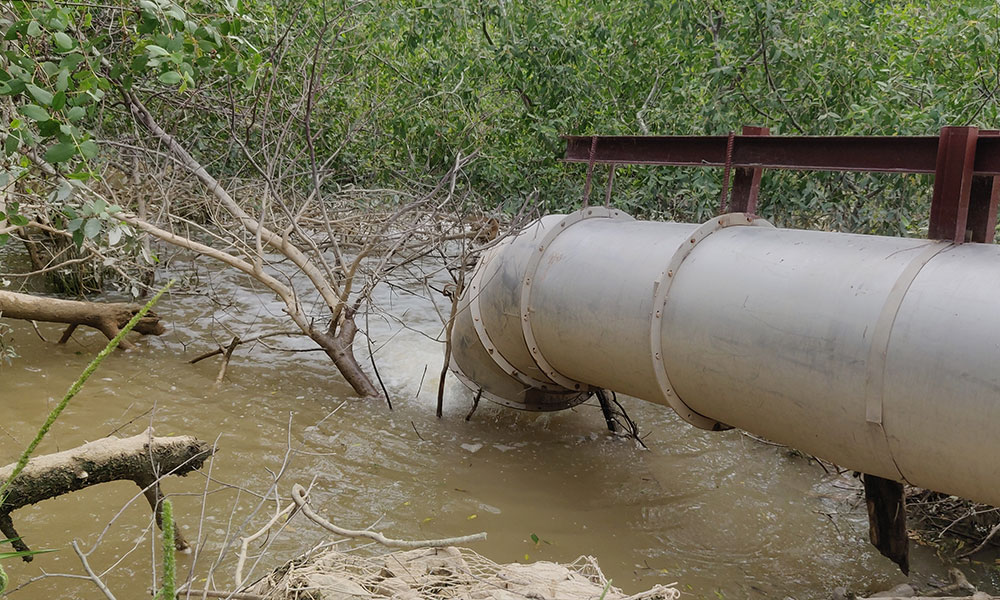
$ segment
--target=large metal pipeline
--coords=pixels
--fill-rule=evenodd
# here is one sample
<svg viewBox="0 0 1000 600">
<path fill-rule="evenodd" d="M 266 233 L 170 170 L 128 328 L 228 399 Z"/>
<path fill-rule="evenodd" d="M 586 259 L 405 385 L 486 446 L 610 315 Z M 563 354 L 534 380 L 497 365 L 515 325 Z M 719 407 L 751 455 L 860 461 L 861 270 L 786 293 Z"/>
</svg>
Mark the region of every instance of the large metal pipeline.
<svg viewBox="0 0 1000 600">
<path fill-rule="evenodd" d="M 480 261 L 461 300 L 453 331 L 453 370 L 468 385 L 493 401 L 529 410 L 558 410 L 583 401 L 594 389 L 608 389 L 669 406 L 693 426 L 715 430 L 738 427 L 855 470 L 1000 506 L 1000 246 L 782 229 L 744 213 L 727 214 L 702 225 L 637 221 L 617 209 L 588 208 L 572 214 L 547 216 L 489 251 Z"/>
</svg>

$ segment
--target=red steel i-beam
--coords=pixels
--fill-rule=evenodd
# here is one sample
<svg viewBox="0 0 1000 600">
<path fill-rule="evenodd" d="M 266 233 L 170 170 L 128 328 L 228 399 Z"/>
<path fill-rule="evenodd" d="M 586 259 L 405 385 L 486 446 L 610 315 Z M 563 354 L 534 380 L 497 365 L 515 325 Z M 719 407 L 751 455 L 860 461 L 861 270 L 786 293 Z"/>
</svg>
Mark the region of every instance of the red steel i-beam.
<svg viewBox="0 0 1000 600">
<path fill-rule="evenodd" d="M 779 136 L 735 135 L 731 167 L 739 167 L 792 170 L 917 173 L 936 173 L 939 136 Z M 609 163 L 703 167 L 724 167 L 728 136 L 597 136 L 598 142 L 593 161 L 604 165 Z M 973 168 L 973 175 L 1000 175 L 1000 136 L 979 136 Z M 563 136 L 567 143 L 565 161 L 587 163 L 590 159 L 590 148 L 595 136 Z"/>
<path fill-rule="evenodd" d="M 730 210 L 754 211 L 759 187 L 759 174 L 762 169 L 913 173 L 936 175 L 928 237 L 963 243 L 970 231 L 972 241 L 987 242 L 994 240 L 1000 196 L 1000 134 L 971 127 L 944 127 L 939 136 L 828 136 L 768 136 L 763 128 L 744 128 L 743 135 L 732 137 L 732 152 L 727 152 L 728 136 L 567 136 L 566 162 L 576 162 L 713 167 L 729 166 L 737 170 Z"/>
<path fill-rule="evenodd" d="M 918 173 L 935 173 L 938 136 L 899 137 L 885 136 L 874 137 L 836 136 L 777 136 L 735 135 L 731 167 L 798 170 Z M 595 163 L 606 163 L 710 167 L 725 166 L 728 136 L 599 136 L 593 159 Z M 589 163 L 593 136 L 566 136 L 567 146 L 565 161 Z M 983 168 L 994 168 L 1000 176 L 1000 144 L 996 144 L 996 160 L 983 162 Z M 981 170 L 977 159 L 976 171 Z"/>
</svg>

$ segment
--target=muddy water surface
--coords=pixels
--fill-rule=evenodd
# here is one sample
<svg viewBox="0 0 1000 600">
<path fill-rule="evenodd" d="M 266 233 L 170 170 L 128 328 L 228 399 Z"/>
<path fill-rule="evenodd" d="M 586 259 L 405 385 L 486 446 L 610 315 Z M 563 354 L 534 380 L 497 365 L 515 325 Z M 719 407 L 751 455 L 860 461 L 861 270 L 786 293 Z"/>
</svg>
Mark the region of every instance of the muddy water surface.
<svg viewBox="0 0 1000 600">
<path fill-rule="evenodd" d="M 443 537 L 485 531 L 490 537 L 474 549 L 496 561 L 572 560 L 582 554 L 594 555 L 617 586 L 634 593 L 655 584 L 677 582 L 688 598 L 826 598 L 835 585 L 883 589 L 907 579 L 866 544 L 867 525 L 852 480 L 827 476 L 815 463 L 784 448 L 763 444 L 737 432 L 707 433 L 684 424 L 667 408 L 628 399 L 623 401 L 644 432 L 649 451 L 608 435 L 596 405 L 543 416 L 483 405 L 468 423 L 464 419 L 472 397 L 456 382 L 449 382 L 444 419 L 432 416 L 443 350 L 432 338 L 440 335 L 440 318 L 428 302 L 415 295 L 384 290 L 380 305 L 403 319 L 407 328 L 374 315 L 370 320 L 378 365 L 395 407 L 355 400 L 323 354 L 282 352 L 259 345 L 238 349 L 223 385 L 215 386 L 218 358 L 191 365 L 186 361 L 233 336 L 290 329 L 276 301 L 238 278 L 186 267 L 179 271 L 189 291 L 169 295 L 157 309 L 171 323 L 168 336 L 138 340 L 138 350 L 111 356 L 70 406 L 39 451 L 53 452 L 113 433 L 136 434 L 152 424 L 158 435 L 189 434 L 218 443 L 219 454 L 201 473 L 166 481 L 164 490 L 174 496 L 176 517 L 189 540 L 200 540 L 198 554 L 178 558 L 178 572 L 202 585 L 210 572 L 219 589 L 231 589 L 236 553 L 230 541 L 260 527 L 274 511 L 274 503 L 261 504 L 277 474 L 285 497 L 293 483 L 313 484 L 312 505 L 344 527 L 374 527 L 400 538 Z M 45 572 L 81 575 L 81 563 L 68 544 L 76 538 L 87 549 L 97 546 L 88 559 L 120 598 L 147 598 L 156 547 L 150 543 L 149 511 L 133 484 L 117 483 L 93 488 L 18 511 L 14 516 L 20 532 L 32 547 L 58 549 L 28 564 L 5 562 L 14 588 Z M 66 347 L 41 341 L 28 324 L 11 322 L 19 360 L 0 368 L 0 462 L 13 462 L 51 408 L 104 342 L 95 332 L 78 333 Z M 261 562 L 247 561 L 254 577 L 326 539 L 317 527 L 297 517 L 278 534 L 259 541 L 268 549 Z M 16 591 L 12 598 L 103 597 L 88 581 L 49 577 Z M 914 580 L 944 579 L 946 568 L 929 550 L 914 547 Z M 308 349 L 306 341 L 276 339 L 273 346 Z M 57 327 L 39 326 L 47 339 L 58 339 Z M 995 590 L 986 573 L 985 589 Z"/>
</svg>

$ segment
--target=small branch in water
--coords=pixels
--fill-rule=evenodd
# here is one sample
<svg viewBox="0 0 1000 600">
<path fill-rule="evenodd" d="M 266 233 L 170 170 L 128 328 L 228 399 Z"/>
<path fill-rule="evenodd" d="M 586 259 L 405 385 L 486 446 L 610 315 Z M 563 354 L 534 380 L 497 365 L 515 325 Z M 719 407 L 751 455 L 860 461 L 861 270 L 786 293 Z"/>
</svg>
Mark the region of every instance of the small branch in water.
<svg viewBox="0 0 1000 600">
<path fill-rule="evenodd" d="M 43 335 L 40 331 L 36 321 L 34 320 L 29 320 L 36 334 L 42 341 L 47 343 L 48 341 Z M 75 327 L 75 325 L 72 326 Z"/>
<path fill-rule="evenodd" d="M 393 408 L 390 396 L 379 372 L 374 356 L 374 352 L 370 334 L 369 317 L 369 312 L 365 311 L 365 330 L 364 334 L 367 341 L 372 368 L 385 397 L 390 412 Z"/>
<path fill-rule="evenodd" d="M 636 423 L 628 414 L 624 407 L 619 401 L 615 392 L 611 390 L 610 403 L 606 390 L 601 390 L 596 393 L 601 403 L 602 412 L 608 425 L 609 430 L 615 435 L 632 438 L 644 449 L 649 449 L 641 438 L 639 429 Z M 612 402 L 616 408 L 611 407 Z"/>
<path fill-rule="evenodd" d="M 64 331 L 58 342 L 60 344 L 66 344 L 70 340 L 78 325 L 74 323 L 69 325 Z"/>
<path fill-rule="evenodd" d="M 425 364 L 422 374 L 417 387 L 417 390 L 414 396 L 414 401 L 418 399 L 421 390 L 426 376 L 427 370 L 429 365 Z"/>
<path fill-rule="evenodd" d="M 215 382 L 217 386 L 222 383 L 232 356 L 236 348 L 240 344 L 240 340 L 238 337 L 234 337 L 226 350 L 217 376 Z"/>
<path fill-rule="evenodd" d="M 325 529 L 339 536 L 350 538 L 367 538 L 388 547 L 413 549 L 417 548 L 442 547 L 466 544 L 472 542 L 485 540 L 487 536 L 485 532 L 471 535 L 449 538 L 426 540 L 399 540 L 385 537 L 382 533 L 365 530 L 353 530 L 345 529 L 331 523 L 315 512 L 308 504 L 306 498 L 306 490 L 300 484 L 294 484 L 292 490 L 292 499 L 304 515 Z"/>
<path fill-rule="evenodd" d="M 601 389 L 596 392 L 599 403 L 609 431 L 612 433 L 617 433 L 618 429 L 616 425 L 613 413 L 605 390 Z"/>
<path fill-rule="evenodd" d="M 270 337 L 289 336 L 301 336 L 305 334 L 299 332 L 271 332 L 273 333 L 263 334 L 244 339 L 238 340 L 237 345 L 241 345 L 256 342 Z M 202 354 L 188 361 L 189 364 L 194 364 L 211 357 L 225 353 L 227 349 L 221 346 L 216 349 Z M 321 351 L 323 348 L 316 348 L 314 349 L 308 349 L 308 351 Z M 287 350 L 291 352 L 296 350 Z"/>
<path fill-rule="evenodd" d="M 117 600 L 114 595 L 106 585 L 93 570 L 89 564 L 86 556 L 80 548 L 76 540 L 73 540 L 70 544 L 80 559 L 84 569 L 90 579 L 104 595 L 109 600 Z"/>
<path fill-rule="evenodd" d="M 470 421 L 474 413 L 478 409 L 479 402 L 483 393 L 483 389 L 481 387 L 477 393 L 473 400 L 473 404 L 465 418 L 465 421 Z"/>
</svg>

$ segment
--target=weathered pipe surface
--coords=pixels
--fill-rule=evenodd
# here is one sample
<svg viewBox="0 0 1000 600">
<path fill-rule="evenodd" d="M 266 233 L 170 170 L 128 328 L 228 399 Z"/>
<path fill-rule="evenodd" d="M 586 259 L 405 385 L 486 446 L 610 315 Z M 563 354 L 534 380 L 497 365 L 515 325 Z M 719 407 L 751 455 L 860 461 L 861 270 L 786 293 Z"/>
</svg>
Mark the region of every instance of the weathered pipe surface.
<svg viewBox="0 0 1000 600">
<path fill-rule="evenodd" d="M 465 383 L 491 400 L 529 410 L 558 410 L 582 401 L 593 388 L 605 388 L 673 407 L 683 419 L 705 429 L 741 428 L 856 470 L 1000 506 L 1000 309 L 1000 246 L 781 229 L 741 212 L 723 216 L 702 225 L 635 221 L 620 211 L 591 207 L 573 214 L 546 216 L 483 257 L 462 300 L 453 333 L 453 368 Z"/>
</svg>

